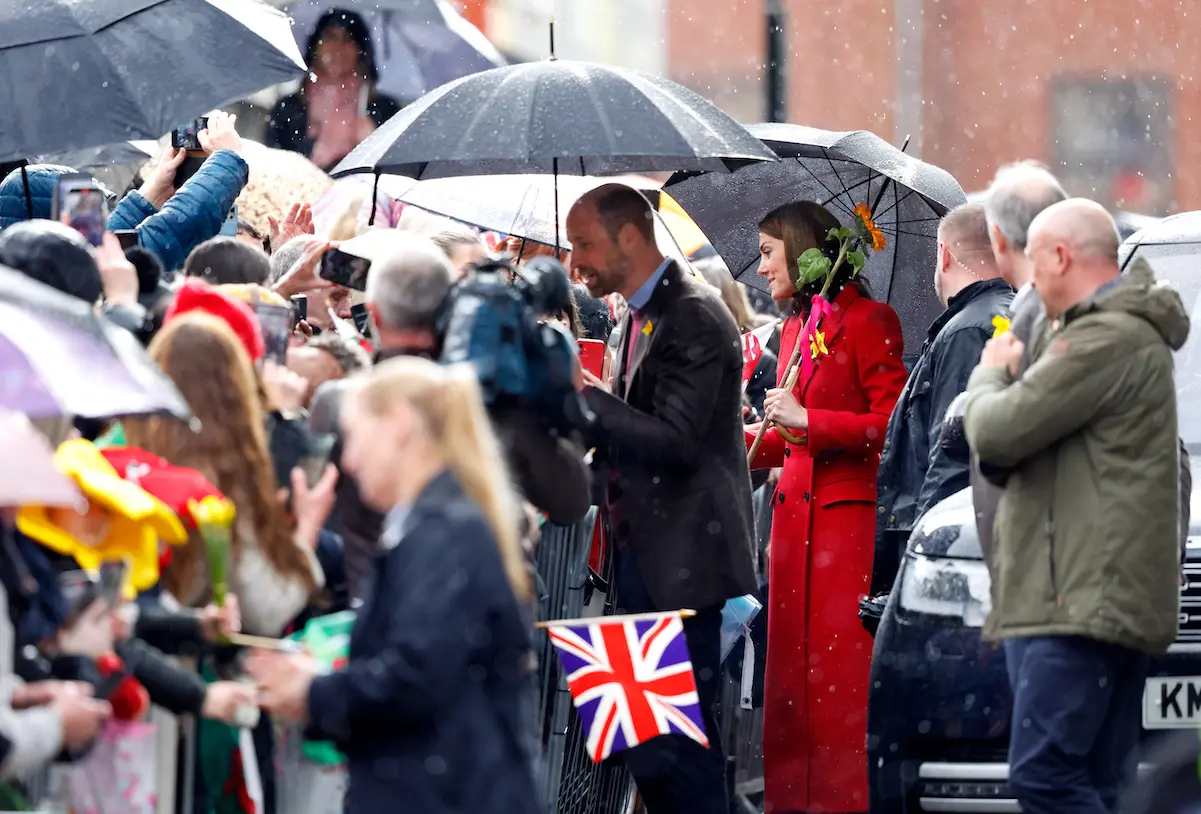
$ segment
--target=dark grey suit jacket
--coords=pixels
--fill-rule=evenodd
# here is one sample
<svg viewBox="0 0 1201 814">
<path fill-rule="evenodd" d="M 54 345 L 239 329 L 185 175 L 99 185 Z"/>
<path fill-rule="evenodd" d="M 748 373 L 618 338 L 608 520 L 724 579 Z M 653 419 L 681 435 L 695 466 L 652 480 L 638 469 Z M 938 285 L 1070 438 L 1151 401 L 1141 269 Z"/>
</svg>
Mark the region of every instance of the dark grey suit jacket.
<svg viewBox="0 0 1201 814">
<path fill-rule="evenodd" d="M 629 544 L 650 597 L 658 609 L 706 608 L 757 589 L 752 559 L 753 516 L 741 410 L 742 351 L 739 332 L 725 304 L 704 285 L 674 264 L 668 268 L 644 310 L 643 329 L 635 337 L 629 370 L 625 367 L 629 319 L 618 355 L 613 394 L 591 387 L 584 394 L 597 419 L 592 432 L 599 465 L 615 468 L 607 484 L 612 534 L 618 545 Z"/>
</svg>

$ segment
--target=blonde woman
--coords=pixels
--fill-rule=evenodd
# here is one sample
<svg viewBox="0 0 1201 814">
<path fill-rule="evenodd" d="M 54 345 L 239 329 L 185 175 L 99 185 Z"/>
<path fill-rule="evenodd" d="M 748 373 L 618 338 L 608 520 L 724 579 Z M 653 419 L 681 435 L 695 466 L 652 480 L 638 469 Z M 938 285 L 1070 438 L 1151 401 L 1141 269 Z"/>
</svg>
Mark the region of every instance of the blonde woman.
<svg viewBox="0 0 1201 814">
<path fill-rule="evenodd" d="M 260 703 L 278 719 L 305 723 L 315 737 L 335 741 L 347 756 L 350 785 L 345 809 L 360 814 L 389 814 L 397 810 L 521 814 L 537 810 L 528 722 L 531 684 L 529 626 L 518 607 L 530 590 L 517 533 L 517 507 L 472 369 L 407 356 L 383 363 L 368 376 L 351 381 L 341 411 L 344 471 L 356 478 L 363 500 L 374 509 L 388 513 L 368 597 L 358 612 L 345 670 L 320 676 L 305 657 L 258 651 L 247 665 L 260 687 Z"/>
</svg>

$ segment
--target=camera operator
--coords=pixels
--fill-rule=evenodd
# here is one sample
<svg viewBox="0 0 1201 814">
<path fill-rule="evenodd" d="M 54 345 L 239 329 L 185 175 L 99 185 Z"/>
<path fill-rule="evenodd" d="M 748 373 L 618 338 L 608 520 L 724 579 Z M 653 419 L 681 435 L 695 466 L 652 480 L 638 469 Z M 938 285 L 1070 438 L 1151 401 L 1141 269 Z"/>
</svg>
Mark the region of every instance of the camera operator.
<svg viewBox="0 0 1201 814">
<path fill-rule="evenodd" d="M 404 355 L 438 359 L 441 348 L 439 325 L 452 290 L 452 269 L 444 254 L 428 238 L 397 231 L 391 253 L 374 263 L 368 277 L 365 303 L 372 318 L 377 361 Z M 589 508 L 590 475 L 583 461 L 584 449 L 569 439 L 548 434 L 532 413 L 507 405 L 491 410 L 491 417 L 502 440 L 513 477 L 525 498 L 555 523 L 570 524 L 582 518 Z M 377 546 L 383 517 L 363 504 L 352 478 L 341 478 L 331 528 L 342 535 L 347 574 L 352 597 L 358 598 Z M 310 407 L 310 427 L 314 433 L 337 433 L 344 381 L 332 381 L 318 388 Z M 335 447 L 333 461 L 340 457 L 340 443 Z"/>
</svg>

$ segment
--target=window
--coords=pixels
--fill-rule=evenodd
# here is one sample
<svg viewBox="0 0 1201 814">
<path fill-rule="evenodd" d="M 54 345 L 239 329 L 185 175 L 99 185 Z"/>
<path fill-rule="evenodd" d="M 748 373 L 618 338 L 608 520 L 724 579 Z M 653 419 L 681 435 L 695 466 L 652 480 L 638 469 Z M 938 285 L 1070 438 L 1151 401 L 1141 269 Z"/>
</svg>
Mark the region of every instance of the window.
<svg viewBox="0 0 1201 814">
<path fill-rule="evenodd" d="M 1171 111 L 1171 84 L 1151 77 L 1146 80 L 1121 80 L 1117 81 L 1064 79 L 1057 83 L 1052 94 L 1052 167 L 1071 194 L 1092 198 L 1114 210 L 1163 216 L 1172 210 Z"/>
</svg>

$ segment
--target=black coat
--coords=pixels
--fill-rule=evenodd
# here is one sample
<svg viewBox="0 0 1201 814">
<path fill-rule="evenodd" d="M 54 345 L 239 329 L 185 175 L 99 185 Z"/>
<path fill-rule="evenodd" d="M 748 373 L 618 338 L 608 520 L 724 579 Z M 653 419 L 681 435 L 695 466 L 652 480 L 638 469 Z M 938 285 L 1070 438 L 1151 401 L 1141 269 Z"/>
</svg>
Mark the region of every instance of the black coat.
<svg viewBox="0 0 1201 814">
<path fill-rule="evenodd" d="M 971 373 L 978 363 L 985 344 L 994 332 L 993 318 L 1007 313 L 1014 292 L 1002 279 L 995 279 L 971 284 L 950 300 L 947 310 L 929 327 L 927 339 L 890 418 L 879 466 L 877 494 L 878 510 L 872 585 L 873 595 L 890 589 L 910 532 L 921 515 L 936 503 L 970 485 L 970 465 L 948 456 L 939 441 L 943 420 L 952 401 L 965 390 Z"/>
<path fill-rule="evenodd" d="M 299 92 L 279 100 L 269 113 L 264 141 L 265 146 L 282 149 L 311 156 L 314 144 L 308 133 L 308 109 L 303 97 Z M 373 92 L 368 100 L 367 114 L 378 127 L 401 110 L 401 105 L 390 96 Z"/>
<path fill-rule="evenodd" d="M 495 539 L 477 508 L 449 473 L 432 480 L 410 509 L 398 545 L 380 548 L 369 592 L 358 614 L 351 637 L 348 665 L 343 671 L 315 678 L 309 694 L 309 719 L 314 738 L 334 740 L 347 756 L 350 785 L 345 808 L 356 814 L 390 814 L 400 809 L 428 814 L 525 814 L 538 810 L 533 774 L 531 645 L 528 626 L 507 581 Z"/>
<path fill-rule="evenodd" d="M 630 382 L 625 398 L 591 387 L 584 394 L 597 419 L 593 431 L 598 457 L 614 469 L 608 477 L 608 503 L 614 539 L 630 544 L 649 595 L 659 609 L 705 608 L 757 589 L 752 560 L 753 514 L 742 418 L 742 354 L 740 334 L 727 308 L 711 290 L 674 264 L 668 267 L 644 310 L 645 324 L 635 341 L 629 372 L 624 365 L 630 318 L 626 318 L 613 386 L 620 391 Z"/>
</svg>

